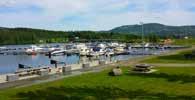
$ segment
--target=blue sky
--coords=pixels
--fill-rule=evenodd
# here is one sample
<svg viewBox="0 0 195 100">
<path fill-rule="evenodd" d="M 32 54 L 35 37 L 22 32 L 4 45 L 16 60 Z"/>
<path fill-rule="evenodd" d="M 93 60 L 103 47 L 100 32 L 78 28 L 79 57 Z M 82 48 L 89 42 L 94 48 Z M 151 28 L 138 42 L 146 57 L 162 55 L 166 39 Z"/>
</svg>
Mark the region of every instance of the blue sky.
<svg viewBox="0 0 195 100">
<path fill-rule="evenodd" d="M 149 23 L 155 23 L 153 22 L 160 23 L 170 25 L 184 25 L 195 24 L 195 0 L 0 0 L 0 20 L 1 18 L 0 25 L 2 27 L 25 27 L 46 29 L 53 30 L 67 30 L 65 31 L 72 30 L 108 30 L 118 26 L 132 24 L 139 24 L 140 22 Z"/>
</svg>

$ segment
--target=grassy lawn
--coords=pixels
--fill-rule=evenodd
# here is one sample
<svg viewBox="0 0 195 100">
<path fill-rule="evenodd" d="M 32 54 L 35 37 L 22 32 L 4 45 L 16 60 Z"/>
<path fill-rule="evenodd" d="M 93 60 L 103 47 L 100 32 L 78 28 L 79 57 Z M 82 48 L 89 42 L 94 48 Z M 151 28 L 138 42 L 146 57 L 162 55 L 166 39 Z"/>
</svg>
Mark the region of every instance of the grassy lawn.
<svg viewBox="0 0 195 100">
<path fill-rule="evenodd" d="M 190 46 L 191 45 L 195 45 L 195 38 L 192 38 L 188 39 L 176 39 L 174 40 L 174 44 L 179 45 L 186 45 Z"/>
<path fill-rule="evenodd" d="M 195 99 L 195 68 L 193 67 L 182 68 L 180 67 L 177 68 L 173 67 L 157 67 L 158 71 L 154 73 L 145 75 L 139 74 L 133 74 L 128 72 L 129 68 L 125 67 L 124 66 L 123 71 L 124 72 L 122 76 L 113 77 L 108 75 L 109 69 L 102 72 L 92 73 L 66 78 L 62 80 L 46 83 L 41 84 L 28 87 L 18 88 L 13 88 L 0 91 L 0 100 L 14 99 L 19 100 L 17 99 L 28 100 L 85 100 L 127 100 L 129 99 L 140 100 L 190 100 Z"/>
<path fill-rule="evenodd" d="M 169 55 L 165 55 L 164 57 L 164 55 L 162 56 L 152 57 L 143 61 L 140 62 L 149 63 L 183 63 L 181 64 L 188 63 L 194 63 L 195 65 L 195 57 L 192 59 L 186 59 L 184 56 L 184 54 L 187 54 L 192 52 L 192 50 L 188 51 L 183 51 L 176 54 Z"/>
</svg>

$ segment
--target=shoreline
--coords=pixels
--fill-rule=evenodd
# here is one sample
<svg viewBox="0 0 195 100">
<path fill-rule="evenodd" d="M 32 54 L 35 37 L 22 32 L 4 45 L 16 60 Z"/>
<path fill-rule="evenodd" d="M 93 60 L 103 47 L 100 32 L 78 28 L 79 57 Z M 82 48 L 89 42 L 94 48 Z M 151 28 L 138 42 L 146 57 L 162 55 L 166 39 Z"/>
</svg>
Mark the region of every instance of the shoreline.
<svg viewBox="0 0 195 100">
<path fill-rule="evenodd" d="M 177 50 L 173 51 L 169 51 L 169 52 L 158 55 L 150 55 L 142 57 L 138 57 L 127 59 L 129 60 L 119 61 L 109 62 L 109 63 L 102 65 L 97 64 L 96 66 L 93 66 L 89 69 L 91 70 L 84 71 L 83 72 L 81 67 L 80 69 L 77 65 L 77 68 L 73 69 L 71 74 L 67 74 L 65 75 L 61 73 L 55 73 L 44 76 L 37 76 L 20 80 L 15 81 L 11 82 L 7 82 L 3 83 L 0 82 L 0 90 L 6 89 L 9 88 L 16 88 L 28 86 L 34 85 L 47 82 L 50 82 L 62 79 L 68 77 L 76 76 L 79 75 L 87 73 L 96 72 L 97 72 L 116 66 L 131 66 L 136 64 L 146 59 L 151 59 L 149 58 L 154 57 L 162 55 L 166 55 L 175 54 L 179 52 L 185 50 L 189 50 L 194 48 L 189 48 L 187 49 Z M 2 76 L 1 74 L 0 77 Z M 5 78 L 5 75 L 4 76 Z"/>
<path fill-rule="evenodd" d="M 72 74 L 69 74 L 57 73 L 44 76 L 40 76 L 36 77 L 28 78 L 21 80 L 19 80 L 11 82 L 0 83 L 0 90 L 6 89 L 9 88 L 16 88 L 28 86 L 34 85 L 42 83 L 56 81 L 67 77 L 71 77 L 83 74 L 94 72 L 98 72 L 114 66 L 116 65 L 114 63 L 110 63 L 110 64 L 95 66 L 86 71 L 84 71 L 81 69 L 74 70 L 70 73 Z"/>
</svg>

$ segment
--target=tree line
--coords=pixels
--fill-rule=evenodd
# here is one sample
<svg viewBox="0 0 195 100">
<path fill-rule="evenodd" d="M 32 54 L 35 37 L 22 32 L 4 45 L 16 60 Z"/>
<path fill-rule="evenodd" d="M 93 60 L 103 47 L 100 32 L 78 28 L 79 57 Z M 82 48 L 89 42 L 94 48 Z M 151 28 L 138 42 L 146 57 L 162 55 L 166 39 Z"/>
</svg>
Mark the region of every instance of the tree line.
<svg viewBox="0 0 195 100">
<path fill-rule="evenodd" d="M 66 32 L 60 31 L 51 31 L 38 29 L 20 28 L 0 28 L 0 45 L 13 44 L 29 44 L 48 43 L 60 43 L 71 42 L 75 42 L 79 41 L 81 42 L 102 40 L 103 41 L 107 41 L 105 40 L 112 41 L 131 42 L 141 42 L 141 36 L 133 34 L 116 33 L 110 32 L 104 32 L 86 31 L 70 31 Z M 152 42 L 157 42 L 159 38 L 154 34 L 149 34 L 149 35 L 145 37 L 147 41 Z"/>
<path fill-rule="evenodd" d="M 35 29 L 18 28 L 13 28 L 15 29 L 0 29 L 0 44 L 32 44 L 46 42 L 44 43 L 59 42 L 66 42 L 67 40 L 68 34 L 64 32 L 60 31 L 51 31 Z"/>
</svg>

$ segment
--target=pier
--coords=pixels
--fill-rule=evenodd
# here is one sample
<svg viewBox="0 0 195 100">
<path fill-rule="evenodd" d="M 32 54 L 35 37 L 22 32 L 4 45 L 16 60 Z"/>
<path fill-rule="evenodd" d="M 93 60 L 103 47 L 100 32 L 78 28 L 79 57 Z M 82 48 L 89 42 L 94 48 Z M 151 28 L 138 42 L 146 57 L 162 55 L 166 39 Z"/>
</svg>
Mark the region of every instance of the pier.
<svg viewBox="0 0 195 100">
<path fill-rule="evenodd" d="M 35 78 L 39 78 L 43 77 L 57 75 L 57 74 L 64 75 L 62 74 L 67 75 L 68 73 L 68 75 L 74 72 L 80 72 L 80 73 L 92 70 L 92 69 L 97 67 L 98 66 L 103 66 L 109 64 L 111 64 L 116 62 L 118 61 L 104 61 L 94 60 L 92 61 L 84 62 L 76 64 L 64 65 L 66 64 L 60 64 L 54 67 L 49 66 L 45 66 L 34 68 L 30 67 L 21 69 L 21 68 L 15 71 L 15 73 L 6 74 L 2 75 L 0 75 L 0 85 L 8 83 L 8 84 L 14 82 L 20 81 L 27 80 Z"/>
</svg>

